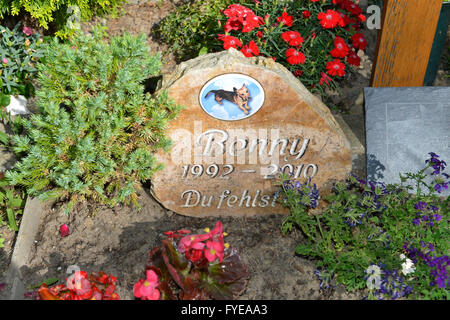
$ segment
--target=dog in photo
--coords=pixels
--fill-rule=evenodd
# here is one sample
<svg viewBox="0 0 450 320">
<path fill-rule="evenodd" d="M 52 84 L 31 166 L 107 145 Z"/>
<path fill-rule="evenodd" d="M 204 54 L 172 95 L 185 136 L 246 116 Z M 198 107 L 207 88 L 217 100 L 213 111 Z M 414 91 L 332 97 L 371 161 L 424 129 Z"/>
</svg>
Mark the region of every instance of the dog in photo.
<svg viewBox="0 0 450 320">
<path fill-rule="evenodd" d="M 246 114 L 248 114 L 250 110 L 250 106 L 248 104 L 251 98 L 250 93 L 247 87 L 243 84 L 241 88 L 237 89 L 233 86 L 233 91 L 228 91 L 220 89 L 221 90 L 211 90 L 205 95 L 205 99 L 211 94 L 215 94 L 215 100 L 222 106 L 224 99 L 231 102 L 235 104 Z"/>
</svg>

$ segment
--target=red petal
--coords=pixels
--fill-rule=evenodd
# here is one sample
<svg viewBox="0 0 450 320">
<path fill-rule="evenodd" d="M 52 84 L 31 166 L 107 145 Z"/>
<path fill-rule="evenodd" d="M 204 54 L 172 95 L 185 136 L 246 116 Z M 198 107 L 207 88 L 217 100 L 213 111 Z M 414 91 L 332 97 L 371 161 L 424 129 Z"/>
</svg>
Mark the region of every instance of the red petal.
<svg viewBox="0 0 450 320">
<path fill-rule="evenodd" d="M 59 230 L 61 237 L 65 237 L 69 235 L 70 233 L 68 226 L 66 224 L 62 224 L 64 225 L 61 225 Z"/>
</svg>

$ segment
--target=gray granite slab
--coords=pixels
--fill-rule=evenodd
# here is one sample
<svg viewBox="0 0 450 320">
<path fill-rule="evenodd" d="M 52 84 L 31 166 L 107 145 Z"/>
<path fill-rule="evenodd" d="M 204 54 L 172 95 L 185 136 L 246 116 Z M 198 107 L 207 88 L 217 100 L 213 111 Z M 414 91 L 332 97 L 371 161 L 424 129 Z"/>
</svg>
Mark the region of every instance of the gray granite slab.
<svg viewBox="0 0 450 320">
<path fill-rule="evenodd" d="M 415 172 L 425 167 L 425 160 L 429 158 L 429 152 L 433 152 L 439 155 L 441 159 L 450 165 L 450 87 L 405 87 L 401 88 L 365 88 L 365 116 L 366 138 L 367 179 L 387 183 L 400 183 L 399 173 Z M 448 189 L 443 195 L 448 196 L 450 193 Z M 446 169 L 445 173 L 450 174 L 450 170 Z M 427 181 L 432 182 L 431 178 Z"/>
</svg>

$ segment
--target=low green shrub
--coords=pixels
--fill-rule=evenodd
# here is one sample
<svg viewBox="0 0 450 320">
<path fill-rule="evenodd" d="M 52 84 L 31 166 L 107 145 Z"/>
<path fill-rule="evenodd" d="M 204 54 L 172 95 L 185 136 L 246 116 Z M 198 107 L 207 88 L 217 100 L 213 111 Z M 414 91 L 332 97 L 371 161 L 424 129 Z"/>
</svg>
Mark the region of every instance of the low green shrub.
<svg viewBox="0 0 450 320">
<path fill-rule="evenodd" d="M 40 112 L 29 119 L 22 120 L 26 135 L 13 137 L 13 148 L 19 159 L 14 168 L 6 173 L 12 184 L 24 186 L 30 196 L 38 196 L 43 200 L 51 198 L 69 199 L 67 211 L 78 201 L 90 199 L 112 206 L 118 203 L 136 203 L 136 189 L 139 182 L 148 180 L 161 166 L 155 159 L 153 153 L 160 149 L 168 150 L 171 143 L 164 131 L 169 121 L 176 116 L 180 108 L 169 100 L 167 93 L 162 93 L 155 96 L 144 92 L 144 81 L 159 72 L 161 65 L 160 56 L 149 54 L 145 34 L 138 37 L 129 35 L 107 38 L 104 27 L 96 27 L 92 36 L 78 33 L 67 43 L 61 43 L 56 37 L 46 48 L 43 60 L 38 64 L 40 89 L 36 93 L 36 104 Z"/>
<path fill-rule="evenodd" d="M 223 19 L 223 14 L 220 12 L 229 5 L 236 2 L 244 4 L 252 2 L 252 0 L 240 0 L 236 1 L 230 0 L 194 0 L 192 2 L 179 6 L 170 15 L 163 19 L 155 29 L 155 33 L 162 42 L 169 45 L 169 50 L 173 52 L 180 61 L 184 61 L 198 56 L 202 52 L 212 52 L 222 50 L 221 45 L 217 40 L 217 33 L 220 29 L 218 20 Z"/>
<path fill-rule="evenodd" d="M 56 1 L 52 0 L 0 0 L 0 18 L 4 18 L 7 15 L 17 15 L 22 12 L 29 14 L 33 18 L 37 19 L 41 27 L 47 30 L 52 22 L 57 28 L 56 36 L 63 38 L 70 36 L 74 32 L 73 27 L 81 20 L 88 20 L 96 15 L 101 15 L 109 13 L 116 14 L 119 6 L 126 2 L 126 0 L 60 0 Z"/>
<path fill-rule="evenodd" d="M 333 281 L 345 285 L 348 290 L 369 289 L 369 298 L 394 298 L 407 297 L 415 299 L 448 299 L 450 282 L 448 272 L 450 262 L 449 251 L 449 198 L 438 197 L 441 191 L 448 188 L 448 175 L 444 172 L 445 164 L 436 154 L 430 152 L 431 158 L 426 161 L 428 165 L 417 173 L 401 175 L 402 183 L 386 185 L 358 179 L 352 175 L 346 183 L 337 183 L 332 193 L 324 199 L 328 204 L 319 214 L 311 214 L 309 209 L 317 207 L 318 192 L 310 183 L 302 184 L 283 177 L 281 192 L 284 205 L 290 209 L 290 215 L 283 221 L 283 233 L 290 231 L 297 226 L 305 236 L 305 241 L 297 246 L 295 253 L 318 260 L 316 273 L 324 285 L 329 286 Z M 434 171 L 430 173 L 437 178 L 435 183 L 429 184 L 424 181 L 431 167 Z M 416 190 L 415 195 L 411 191 L 412 187 L 410 181 L 414 183 Z"/>
</svg>

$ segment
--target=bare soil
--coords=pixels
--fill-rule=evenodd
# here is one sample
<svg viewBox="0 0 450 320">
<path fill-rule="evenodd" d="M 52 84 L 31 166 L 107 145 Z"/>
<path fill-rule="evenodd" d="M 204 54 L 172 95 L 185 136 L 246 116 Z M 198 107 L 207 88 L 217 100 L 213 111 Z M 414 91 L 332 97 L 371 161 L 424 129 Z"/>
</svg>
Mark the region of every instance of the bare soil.
<svg viewBox="0 0 450 320">
<path fill-rule="evenodd" d="M 24 282 L 28 288 L 50 278 L 57 278 L 64 280 L 68 266 L 75 265 L 90 272 L 102 270 L 119 278 L 118 292 L 122 299 L 133 299 L 132 287 L 135 282 L 142 277 L 149 251 L 164 237 L 163 232 L 170 230 L 189 229 L 193 232 L 201 232 L 206 227 L 213 228 L 218 218 L 195 218 L 178 215 L 161 207 L 145 190 L 141 190 L 139 198 L 140 211 L 133 206 L 118 206 L 112 209 L 97 205 L 81 204 L 69 215 L 63 214 L 64 206 L 56 203 L 47 203 L 28 265 L 21 271 L 25 276 Z M 295 247 L 302 240 L 302 236 L 297 232 L 283 236 L 281 232 L 282 215 L 240 218 L 226 217 L 220 218 L 228 235 L 225 240 L 238 249 L 251 275 L 247 289 L 240 299 L 250 300 L 257 299 L 361 299 L 361 294 L 347 295 L 343 289 L 323 291 L 318 290 L 320 283 L 314 274 L 315 262 L 295 256 Z M 65 223 L 69 226 L 71 234 L 63 239 L 59 233 L 59 227 Z"/>
</svg>

